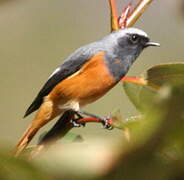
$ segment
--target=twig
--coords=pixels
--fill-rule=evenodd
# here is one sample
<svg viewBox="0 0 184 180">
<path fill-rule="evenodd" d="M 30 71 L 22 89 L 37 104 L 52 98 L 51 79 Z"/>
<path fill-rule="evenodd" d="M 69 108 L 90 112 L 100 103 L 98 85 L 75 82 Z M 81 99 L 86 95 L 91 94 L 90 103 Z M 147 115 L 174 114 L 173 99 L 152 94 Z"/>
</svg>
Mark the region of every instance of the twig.
<svg viewBox="0 0 184 180">
<path fill-rule="evenodd" d="M 116 8 L 116 4 L 115 0 L 109 0 L 110 7 L 111 11 L 111 31 L 115 31 L 119 29 L 123 29 L 124 28 L 133 26 L 140 17 L 144 12 L 148 6 L 152 3 L 153 0 L 140 0 L 139 2 L 131 12 L 130 10 L 132 5 L 130 2 L 128 5 L 123 11 L 121 16 L 118 17 L 117 9 Z"/>
<path fill-rule="evenodd" d="M 48 131 L 40 141 L 37 147 L 34 148 L 29 155 L 29 160 L 30 160 L 37 156 L 41 151 L 46 149 L 48 147 L 53 144 L 59 139 L 60 139 L 66 135 L 73 127 L 72 122 L 71 124 L 70 119 L 74 118 L 74 112 L 72 111 L 68 111 L 62 116 L 61 116 L 54 126 Z M 96 123 L 102 123 L 102 121 L 100 119 L 89 117 L 85 118 L 83 118 L 76 120 L 76 123 L 83 125 L 85 123 L 95 122 Z M 112 119 L 109 119 L 108 122 L 109 125 L 114 126 Z"/>
<path fill-rule="evenodd" d="M 121 16 L 119 18 L 118 25 L 119 23 L 119 28 L 122 29 L 126 28 L 127 26 L 127 21 L 130 14 L 130 10 L 132 5 L 130 2 L 126 8 L 125 6 L 125 8 L 122 12 Z"/>
<path fill-rule="evenodd" d="M 119 28 L 118 20 L 118 16 L 116 4 L 115 0 L 109 0 L 110 9 L 111 13 L 111 32 L 114 31 L 118 30 Z"/>
<path fill-rule="evenodd" d="M 73 125 L 70 121 L 70 119 L 74 118 L 74 112 L 72 111 L 67 111 L 64 115 L 60 117 L 58 121 L 56 123 L 46 135 L 40 140 L 39 145 L 44 144 L 50 144 L 65 136 L 74 126 Z M 88 123 L 101 123 L 103 122 L 99 119 L 91 117 L 87 117 L 85 118 L 81 118 L 76 120 L 76 123 L 83 125 L 83 124 Z M 113 126 L 113 122 L 112 119 L 109 119 L 108 122 L 109 125 Z"/>
<path fill-rule="evenodd" d="M 152 0 L 140 0 L 140 1 L 131 13 L 127 20 L 127 27 L 129 27 L 133 26 L 140 17 L 151 3 L 154 1 Z"/>
</svg>

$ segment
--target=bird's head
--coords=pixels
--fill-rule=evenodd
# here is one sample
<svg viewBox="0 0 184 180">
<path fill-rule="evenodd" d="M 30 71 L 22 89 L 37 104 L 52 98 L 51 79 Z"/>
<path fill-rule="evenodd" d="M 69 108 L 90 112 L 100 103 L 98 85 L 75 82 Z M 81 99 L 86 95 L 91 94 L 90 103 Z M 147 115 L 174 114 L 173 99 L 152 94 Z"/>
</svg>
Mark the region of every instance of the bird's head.
<svg viewBox="0 0 184 180">
<path fill-rule="evenodd" d="M 132 61 L 134 61 L 139 55 L 142 51 L 144 49 L 151 46 L 160 46 L 160 44 L 159 43 L 151 42 L 150 39 L 147 34 L 143 31 L 139 29 L 135 28 L 125 28 L 127 29 L 120 30 L 115 32 L 111 34 L 111 38 L 113 38 L 115 43 L 114 46 L 114 51 L 123 59 L 129 58 Z"/>
<path fill-rule="evenodd" d="M 142 50 L 150 46 L 160 46 L 160 44 L 159 43 L 151 42 L 147 34 L 143 31 L 139 29 L 135 28 L 124 28 L 126 29 L 119 30 L 110 34 L 110 35 L 106 36 L 103 41 L 103 45 L 105 45 L 106 49 L 106 57 L 107 61 L 110 71 L 117 80 L 119 80 L 127 73 L 129 69 L 132 64 L 140 54 Z"/>
</svg>

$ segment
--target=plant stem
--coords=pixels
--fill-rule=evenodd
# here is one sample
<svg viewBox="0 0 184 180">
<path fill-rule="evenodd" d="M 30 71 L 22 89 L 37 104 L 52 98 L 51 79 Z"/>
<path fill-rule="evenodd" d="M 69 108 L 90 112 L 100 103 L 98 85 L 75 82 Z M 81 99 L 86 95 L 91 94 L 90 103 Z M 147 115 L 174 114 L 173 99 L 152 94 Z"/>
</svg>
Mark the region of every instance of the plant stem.
<svg viewBox="0 0 184 180">
<path fill-rule="evenodd" d="M 127 20 L 127 27 L 129 27 L 133 26 L 140 17 L 144 12 L 149 5 L 154 1 L 152 0 L 140 0 L 140 1 L 134 9 Z"/>
<path fill-rule="evenodd" d="M 109 4 L 111 13 L 111 32 L 114 31 L 118 30 L 119 28 L 118 20 L 118 16 L 116 4 L 115 0 L 109 0 Z"/>
</svg>

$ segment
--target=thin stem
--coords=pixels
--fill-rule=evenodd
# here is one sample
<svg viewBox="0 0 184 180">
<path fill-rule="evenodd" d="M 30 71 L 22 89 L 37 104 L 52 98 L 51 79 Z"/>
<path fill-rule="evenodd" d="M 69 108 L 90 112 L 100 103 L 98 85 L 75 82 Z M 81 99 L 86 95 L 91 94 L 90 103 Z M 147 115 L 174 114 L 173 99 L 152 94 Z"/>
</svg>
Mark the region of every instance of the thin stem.
<svg viewBox="0 0 184 180">
<path fill-rule="evenodd" d="M 133 4 L 129 3 L 122 12 L 121 16 L 120 16 L 118 21 L 120 29 L 123 29 L 127 27 L 127 21 L 130 14 L 130 10 L 132 5 Z"/>
<path fill-rule="evenodd" d="M 118 16 L 116 4 L 115 0 L 109 0 L 109 4 L 111 13 L 111 32 L 114 31 L 118 30 L 119 28 L 118 20 Z"/>
<path fill-rule="evenodd" d="M 149 5 L 154 1 L 152 0 L 140 0 L 140 1 L 134 9 L 127 20 L 127 27 L 129 27 L 133 26 L 140 17 L 144 12 Z"/>
</svg>

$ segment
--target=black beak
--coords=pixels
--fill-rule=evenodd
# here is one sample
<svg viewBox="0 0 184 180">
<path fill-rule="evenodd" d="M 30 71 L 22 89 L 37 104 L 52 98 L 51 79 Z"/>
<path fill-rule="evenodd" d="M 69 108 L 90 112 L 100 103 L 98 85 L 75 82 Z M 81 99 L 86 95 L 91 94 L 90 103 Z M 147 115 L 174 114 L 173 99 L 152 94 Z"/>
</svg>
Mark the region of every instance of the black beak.
<svg viewBox="0 0 184 180">
<path fill-rule="evenodd" d="M 146 43 L 145 46 L 145 47 L 154 46 L 159 47 L 160 45 L 161 44 L 154 42 L 150 42 L 150 41 Z"/>
</svg>

